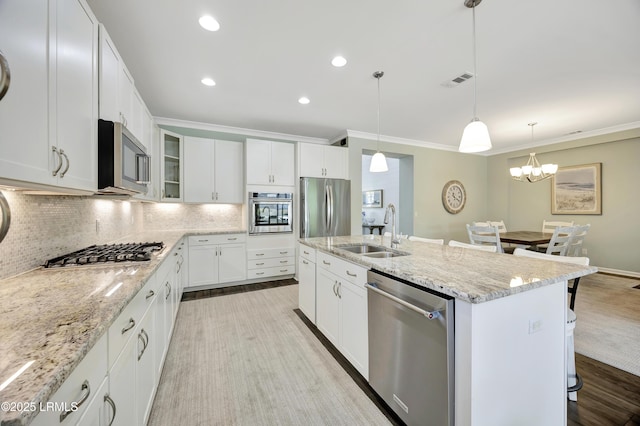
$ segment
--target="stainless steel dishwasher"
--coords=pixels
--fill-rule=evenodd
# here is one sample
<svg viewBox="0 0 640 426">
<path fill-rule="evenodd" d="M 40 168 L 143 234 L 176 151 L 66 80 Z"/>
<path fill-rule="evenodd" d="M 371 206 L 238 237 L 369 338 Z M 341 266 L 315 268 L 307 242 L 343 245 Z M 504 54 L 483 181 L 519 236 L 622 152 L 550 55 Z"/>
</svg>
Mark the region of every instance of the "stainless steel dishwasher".
<svg viewBox="0 0 640 426">
<path fill-rule="evenodd" d="M 368 293 L 369 380 L 371 386 L 407 425 L 454 425 L 454 300 L 449 296 L 417 288 L 413 284 L 373 271 L 368 271 Z"/>
</svg>

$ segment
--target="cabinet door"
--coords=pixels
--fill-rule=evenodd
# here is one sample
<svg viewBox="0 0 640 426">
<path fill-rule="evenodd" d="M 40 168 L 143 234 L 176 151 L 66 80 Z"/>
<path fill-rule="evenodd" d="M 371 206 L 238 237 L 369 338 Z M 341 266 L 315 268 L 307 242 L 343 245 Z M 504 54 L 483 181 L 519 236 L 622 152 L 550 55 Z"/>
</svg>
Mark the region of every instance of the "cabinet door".
<svg viewBox="0 0 640 426">
<path fill-rule="evenodd" d="M 117 50 L 114 44 L 110 38 L 104 26 L 100 23 L 99 30 L 99 38 L 100 42 L 99 53 L 99 117 L 102 119 L 116 122 L 120 121 L 120 112 L 118 102 L 118 97 L 119 87 L 118 82 L 120 70 L 120 58 Z"/>
<path fill-rule="evenodd" d="M 337 293 L 338 278 L 333 274 L 322 268 L 316 268 L 316 324 L 319 330 L 339 349 L 339 333 L 340 329 L 339 308 L 339 300 Z"/>
<path fill-rule="evenodd" d="M 247 139 L 246 144 L 246 166 L 247 184 L 264 184 L 268 185 L 272 183 L 271 180 L 271 141 L 261 140 Z"/>
<path fill-rule="evenodd" d="M 174 322 L 174 301 L 173 297 L 174 285 L 174 275 L 173 271 L 170 271 L 163 285 L 163 291 L 162 296 L 164 299 L 164 327 L 165 335 L 161 337 L 164 338 L 165 348 L 168 348 L 173 330 Z"/>
<path fill-rule="evenodd" d="M 189 287 L 211 284 L 215 284 L 219 282 L 218 277 L 218 245 L 203 245 L 201 246 L 193 246 L 189 248 L 189 281 L 187 285 Z"/>
<path fill-rule="evenodd" d="M 108 389 L 108 379 L 106 376 L 100 386 L 95 392 L 92 392 L 93 399 L 88 406 L 85 412 L 80 419 L 77 424 L 84 426 L 104 426 L 109 424 L 114 415 L 113 410 L 108 404 L 105 399 L 109 394 Z"/>
<path fill-rule="evenodd" d="M 247 271 L 246 266 L 246 244 L 226 244 L 220 246 L 218 259 L 219 265 L 219 282 L 221 283 L 245 280 Z"/>
<path fill-rule="evenodd" d="M 132 97 L 132 106 L 131 117 L 129 125 L 131 131 L 136 138 L 144 145 L 144 142 L 142 142 L 143 136 L 143 118 L 145 107 L 144 101 L 134 86 Z"/>
<path fill-rule="evenodd" d="M 183 195 L 182 181 L 183 171 L 183 136 L 164 130 L 161 130 L 161 156 L 160 160 L 161 170 L 161 201 L 182 201 Z"/>
<path fill-rule="evenodd" d="M 136 386 L 136 404 L 137 420 L 136 424 L 141 425 L 145 424 L 151 409 L 153 400 L 153 392 L 155 385 L 155 362 L 154 358 L 155 354 L 154 313 L 152 309 L 149 309 L 141 321 L 137 335 L 138 336 L 137 343 Z"/>
<path fill-rule="evenodd" d="M 299 288 L 299 307 L 311 322 L 316 323 L 316 268 L 314 263 L 302 257 L 299 257 L 298 268 Z"/>
<path fill-rule="evenodd" d="M 243 144 L 239 142 L 216 140 L 215 145 L 214 164 L 213 168 L 214 172 L 215 201 L 220 203 L 243 204 L 245 198 L 243 148 Z"/>
<path fill-rule="evenodd" d="M 56 156 L 50 154 L 48 127 L 49 114 L 48 93 L 48 37 L 49 21 L 47 0 L 35 0 L 27 3 L 20 1 L 0 1 L 0 48 L 7 60 L 11 71 L 11 80 L 9 89 L 0 103 L 0 178 L 12 179 L 43 184 L 51 184 L 55 181 L 51 174 L 50 162 L 57 161 Z"/>
<path fill-rule="evenodd" d="M 190 202 L 207 203 L 215 201 L 214 190 L 213 166 L 214 160 L 214 140 L 209 139 L 185 136 L 184 139 L 184 202 Z"/>
<path fill-rule="evenodd" d="M 123 62 L 120 62 L 118 84 L 119 84 L 118 89 L 119 94 L 118 99 L 120 115 L 119 121 L 121 122 L 128 128 L 131 123 L 132 119 L 133 104 L 134 82 L 133 78 Z"/>
<path fill-rule="evenodd" d="M 324 177 L 324 165 L 323 160 L 324 150 L 324 146 L 316 144 L 306 143 L 299 143 L 300 157 L 300 161 L 299 165 L 301 177 L 315 177 L 319 178 Z"/>
<path fill-rule="evenodd" d="M 345 148 L 333 146 L 324 146 L 324 157 L 325 177 L 330 178 L 348 179 L 348 169 L 347 165 L 348 161 L 348 150 Z"/>
<path fill-rule="evenodd" d="M 365 289 L 350 283 L 345 280 L 339 280 L 338 293 L 340 301 L 340 316 L 341 344 L 340 349 L 343 354 L 358 370 L 368 380 L 368 337 L 367 292 Z"/>
<path fill-rule="evenodd" d="M 98 82 L 98 22 L 84 0 L 56 1 L 56 28 L 54 85 L 55 113 L 55 140 L 58 147 L 64 150 L 66 163 L 60 172 L 58 184 L 63 187 L 93 191 L 97 190 L 97 134 Z"/>
<path fill-rule="evenodd" d="M 276 142 L 271 142 L 271 164 L 272 184 L 279 185 L 295 185 L 295 154 L 294 145 L 290 143 Z"/>
<path fill-rule="evenodd" d="M 116 426 L 127 426 L 135 424 L 136 415 L 135 388 L 136 361 L 137 337 L 133 336 L 129 341 L 114 364 L 109 373 L 109 381 L 110 397 L 113 401 L 116 407 L 116 414 L 113 425 Z"/>
<path fill-rule="evenodd" d="M 157 385 L 161 376 L 162 369 L 167 349 L 166 342 L 166 337 L 167 333 L 165 323 L 165 300 L 164 295 L 166 290 L 164 284 L 166 281 L 166 276 L 159 284 L 156 290 L 157 295 L 154 301 L 152 308 L 155 316 L 153 334 L 154 355 L 155 373 L 155 384 Z"/>
</svg>

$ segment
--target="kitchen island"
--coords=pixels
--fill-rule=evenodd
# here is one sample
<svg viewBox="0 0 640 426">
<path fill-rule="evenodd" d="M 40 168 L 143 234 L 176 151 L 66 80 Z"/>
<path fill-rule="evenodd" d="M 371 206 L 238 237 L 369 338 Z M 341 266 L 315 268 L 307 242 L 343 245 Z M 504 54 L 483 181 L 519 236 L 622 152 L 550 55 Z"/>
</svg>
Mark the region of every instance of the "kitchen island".
<svg viewBox="0 0 640 426">
<path fill-rule="evenodd" d="M 597 272 L 595 267 L 560 263 L 426 243 L 403 240 L 396 250 L 401 256 L 380 258 L 349 252 L 344 247 L 365 244 L 390 247 L 390 237 L 358 236 L 300 239 L 300 243 L 317 250 L 405 281 L 415 287 L 453 297 L 455 316 L 454 387 L 455 425 L 566 424 L 566 354 L 565 329 L 567 310 L 567 280 Z"/>
</svg>

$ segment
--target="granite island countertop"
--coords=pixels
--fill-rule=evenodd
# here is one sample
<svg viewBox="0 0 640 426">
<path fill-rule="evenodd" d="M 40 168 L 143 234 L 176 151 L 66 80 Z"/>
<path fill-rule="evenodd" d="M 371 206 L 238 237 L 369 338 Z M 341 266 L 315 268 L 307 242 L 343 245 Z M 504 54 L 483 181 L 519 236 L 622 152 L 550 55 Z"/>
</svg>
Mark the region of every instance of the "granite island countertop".
<svg viewBox="0 0 640 426">
<path fill-rule="evenodd" d="M 499 253 L 495 253 L 403 239 L 401 244 L 395 249 L 410 255 L 386 258 L 374 258 L 352 253 L 340 248 L 352 244 L 369 244 L 390 247 L 390 238 L 376 235 L 325 237 L 300 239 L 300 243 L 374 270 L 380 271 L 415 284 L 453 297 L 459 300 L 472 303 L 481 303 L 597 272 L 597 267 L 554 262 Z"/>
<path fill-rule="evenodd" d="M 196 230 L 150 231 L 129 235 L 111 243 L 150 241 L 162 241 L 165 247 L 148 262 L 124 262 L 86 266 L 76 266 L 52 268 L 38 268 L 0 281 L 0 402 L 33 403 L 37 406 L 50 398 L 153 274 L 183 236 L 196 235 L 246 233 L 245 229 L 198 229 Z M 38 413 L 7 411 L 3 409 L 0 413 L 0 425 L 28 425 Z M 7 384 L 8 379 L 31 361 L 34 361 L 17 377 Z M 105 293 L 121 282 L 119 289 L 107 297 Z"/>
</svg>

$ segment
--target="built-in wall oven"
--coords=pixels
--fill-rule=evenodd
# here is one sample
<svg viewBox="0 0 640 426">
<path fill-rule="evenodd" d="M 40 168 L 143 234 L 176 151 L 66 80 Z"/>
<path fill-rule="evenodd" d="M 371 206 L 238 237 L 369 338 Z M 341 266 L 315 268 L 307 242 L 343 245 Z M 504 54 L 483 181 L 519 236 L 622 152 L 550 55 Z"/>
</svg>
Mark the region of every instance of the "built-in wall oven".
<svg viewBox="0 0 640 426">
<path fill-rule="evenodd" d="M 293 232 L 293 193 L 273 193 L 249 192 L 248 196 L 249 214 L 249 234 L 254 235 L 280 233 L 289 233 Z"/>
</svg>

